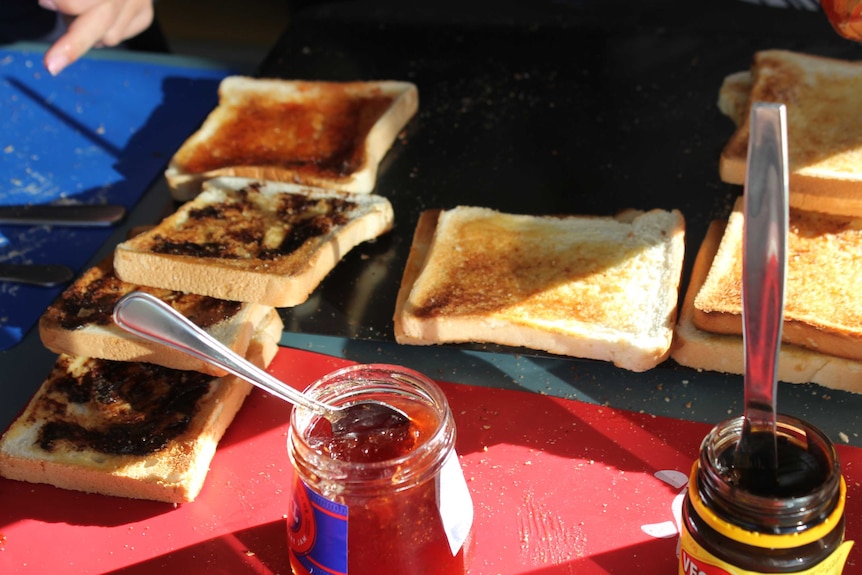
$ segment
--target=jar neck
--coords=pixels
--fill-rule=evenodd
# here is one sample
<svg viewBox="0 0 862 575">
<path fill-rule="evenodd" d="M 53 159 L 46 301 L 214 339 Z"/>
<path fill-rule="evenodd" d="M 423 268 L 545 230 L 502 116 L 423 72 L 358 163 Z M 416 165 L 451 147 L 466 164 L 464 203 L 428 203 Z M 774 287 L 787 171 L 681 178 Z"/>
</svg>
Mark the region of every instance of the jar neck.
<svg viewBox="0 0 862 575">
<path fill-rule="evenodd" d="M 454 419 L 445 396 L 436 383 L 419 373 L 402 367 L 382 364 L 352 366 L 329 374 L 310 386 L 305 393 L 323 402 L 335 406 L 342 406 L 361 401 L 374 400 L 399 406 L 413 404 L 429 421 L 419 444 L 403 456 L 382 461 L 358 463 L 333 459 L 310 445 L 306 439 L 306 433 L 320 415 L 299 407 L 293 409 L 288 437 L 288 453 L 298 474 L 311 487 L 321 492 L 370 497 L 410 488 L 435 477 L 447 458 L 454 451 L 455 437 Z"/>
<path fill-rule="evenodd" d="M 775 434 L 778 440 L 791 444 L 796 453 L 803 454 L 805 461 L 779 460 L 776 473 L 811 473 L 816 480 L 812 486 L 807 486 L 798 493 L 776 495 L 761 491 L 751 492 L 740 479 L 740 470 L 733 467 L 733 456 L 738 445 L 745 422 L 742 417 L 725 421 L 714 428 L 704 439 L 698 463 L 699 468 L 696 478 L 699 498 L 722 519 L 745 530 L 779 535 L 798 532 L 826 520 L 835 510 L 841 498 L 841 475 L 837 452 L 829 439 L 820 431 L 804 421 L 780 414 L 776 423 Z M 748 473 L 764 473 L 762 469 Z M 794 467 L 800 465 L 809 467 L 800 469 Z"/>
</svg>

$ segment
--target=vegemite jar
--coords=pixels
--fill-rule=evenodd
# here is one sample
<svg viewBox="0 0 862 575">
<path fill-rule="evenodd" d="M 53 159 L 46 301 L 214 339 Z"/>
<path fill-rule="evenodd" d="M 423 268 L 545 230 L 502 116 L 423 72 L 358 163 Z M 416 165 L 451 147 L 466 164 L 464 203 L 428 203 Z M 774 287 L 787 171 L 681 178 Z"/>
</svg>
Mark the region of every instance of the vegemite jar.
<svg viewBox="0 0 862 575">
<path fill-rule="evenodd" d="M 704 439 L 698 460 L 694 463 L 682 511 L 679 574 L 693 575 L 788 573 L 827 575 L 841 574 L 852 543 L 844 540 L 844 510 L 846 490 L 836 450 L 827 436 L 806 422 L 786 415 L 778 415 L 774 443 L 769 432 L 751 429 L 752 445 L 758 446 L 751 455 L 761 455 L 759 444 L 777 454 L 777 466 L 766 469 L 734 466 L 734 458 L 745 422 L 743 417 L 731 419 L 713 428 Z"/>
<path fill-rule="evenodd" d="M 347 367 L 323 377 L 305 390 L 311 397 L 337 407 L 371 400 L 395 407 L 407 416 L 413 440 L 408 445 L 384 432 L 368 440 L 337 439 L 323 417 L 299 406 L 293 410 L 288 438 L 288 451 L 295 473 L 291 491 L 291 507 L 287 517 L 289 559 L 294 575 L 338 574 L 357 575 L 401 574 L 432 575 L 458 575 L 466 572 L 472 542 L 473 504 L 454 448 L 456 429 L 445 395 L 433 381 L 414 371 L 398 366 L 376 364 Z"/>
</svg>

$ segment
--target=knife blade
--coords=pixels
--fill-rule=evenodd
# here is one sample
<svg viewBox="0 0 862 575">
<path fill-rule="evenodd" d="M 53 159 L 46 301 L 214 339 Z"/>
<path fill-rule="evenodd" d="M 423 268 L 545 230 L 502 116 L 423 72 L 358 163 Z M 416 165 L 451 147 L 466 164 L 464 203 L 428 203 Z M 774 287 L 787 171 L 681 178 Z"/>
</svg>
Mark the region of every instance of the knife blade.
<svg viewBox="0 0 862 575">
<path fill-rule="evenodd" d="M 86 205 L 71 205 L 28 205 L 0 206 L 0 224 L 17 225 L 49 225 L 83 227 L 107 227 L 115 224 L 125 217 L 126 210 L 123 206 L 110 204 Z"/>
<path fill-rule="evenodd" d="M 0 263 L 0 281 L 5 281 L 35 285 L 45 287 L 51 287 L 68 282 L 74 277 L 74 273 L 72 269 L 63 265 L 45 264 L 47 265 L 33 264 L 18 264 Z"/>
</svg>

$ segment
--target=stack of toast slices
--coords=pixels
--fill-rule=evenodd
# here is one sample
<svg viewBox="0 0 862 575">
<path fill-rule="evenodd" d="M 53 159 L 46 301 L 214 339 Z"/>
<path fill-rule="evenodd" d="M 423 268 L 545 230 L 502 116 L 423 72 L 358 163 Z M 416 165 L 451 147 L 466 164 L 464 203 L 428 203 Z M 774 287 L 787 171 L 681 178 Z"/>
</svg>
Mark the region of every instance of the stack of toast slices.
<svg viewBox="0 0 862 575">
<path fill-rule="evenodd" d="M 220 105 L 172 159 L 166 176 L 182 206 L 162 221 L 118 244 L 109 258 L 81 274 L 44 313 L 38 325 L 42 344 L 59 355 L 53 368 L 28 405 L 0 439 L 0 475 L 11 479 L 50 484 L 66 489 L 175 503 L 193 502 L 201 490 L 217 445 L 251 390 L 250 384 L 192 357 L 132 335 L 113 324 L 113 308 L 120 298 L 133 291 L 145 291 L 163 300 L 240 355 L 265 369 L 276 354 L 283 327 L 278 309 L 301 304 L 347 252 L 359 244 L 390 231 L 395 218 L 389 201 L 372 193 L 378 163 L 416 108 L 416 88 L 407 83 L 385 82 L 339 84 L 232 78 L 222 82 Z M 243 139 L 245 151 L 228 145 L 241 129 L 257 130 L 257 137 Z M 218 167 L 215 158 L 229 160 Z M 264 161 L 243 161 L 260 156 Z"/>
<path fill-rule="evenodd" d="M 728 183 L 744 184 L 751 106 L 755 102 L 785 103 L 787 114 L 790 207 L 784 319 L 777 374 L 780 380 L 791 383 L 813 382 L 830 388 L 860 392 L 862 379 L 862 301 L 858 287 L 862 272 L 862 118 L 858 112 L 858 95 L 862 89 L 862 64 L 784 50 L 766 50 L 755 54 L 750 69 L 727 75 L 719 90 L 718 107 L 737 127 L 720 155 L 720 178 Z M 672 356 L 680 365 L 740 375 L 744 372 L 741 281 L 744 220 L 743 199 L 739 197 L 727 221 L 713 222 L 701 245 L 680 313 Z"/>
</svg>

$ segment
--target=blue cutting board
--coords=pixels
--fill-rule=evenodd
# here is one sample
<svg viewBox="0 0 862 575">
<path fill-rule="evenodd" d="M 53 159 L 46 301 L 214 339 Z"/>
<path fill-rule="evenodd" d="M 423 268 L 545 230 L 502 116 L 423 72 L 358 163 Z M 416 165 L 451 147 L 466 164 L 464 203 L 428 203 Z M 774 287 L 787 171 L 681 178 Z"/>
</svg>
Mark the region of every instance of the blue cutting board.
<svg viewBox="0 0 862 575">
<path fill-rule="evenodd" d="M 141 57 L 114 51 L 95 51 L 54 78 L 42 68 L 42 45 L 16 45 L 0 50 L 0 204 L 91 203 L 116 203 L 131 209 L 162 173 L 173 153 L 199 125 L 216 104 L 218 83 L 231 70 L 182 58 L 158 56 Z M 0 262 L 68 265 L 79 274 L 110 236 L 113 230 L 33 226 L 0 226 Z M 14 347 L 34 325 L 47 306 L 62 292 L 63 287 L 45 288 L 0 281 L 0 351 Z"/>
</svg>

